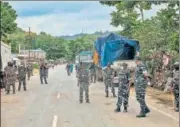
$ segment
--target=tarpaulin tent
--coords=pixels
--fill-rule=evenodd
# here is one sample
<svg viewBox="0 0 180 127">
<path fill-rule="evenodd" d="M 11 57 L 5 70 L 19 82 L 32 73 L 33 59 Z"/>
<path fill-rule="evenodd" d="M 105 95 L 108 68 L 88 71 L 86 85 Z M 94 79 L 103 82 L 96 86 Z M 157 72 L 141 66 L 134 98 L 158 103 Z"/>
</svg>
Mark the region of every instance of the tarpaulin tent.
<svg viewBox="0 0 180 127">
<path fill-rule="evenodd" d="M 129 60 L 134 59 L 136 52 L 139 51 L 140 47 L 139 46 L 139 42 L 135 40 L 131 40 L 119 35 L 112 33 L 106 37 L 102 37 L 98 39 L 97 40 L 95 43 L 95 47 L 97 52 L 100 57 L 101 58 L 99 62 L 100 62 L 101 66 L 103 67 L 107 66 L 108 63 L 111 63 L 117 60 Z"/>
</svg>

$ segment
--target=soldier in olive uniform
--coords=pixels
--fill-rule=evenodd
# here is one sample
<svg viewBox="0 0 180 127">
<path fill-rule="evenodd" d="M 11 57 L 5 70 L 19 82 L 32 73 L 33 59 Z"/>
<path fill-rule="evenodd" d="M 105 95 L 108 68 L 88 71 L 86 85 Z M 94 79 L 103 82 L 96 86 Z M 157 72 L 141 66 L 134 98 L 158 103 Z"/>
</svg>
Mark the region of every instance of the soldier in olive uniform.
<svg viewBox="0 0 180 127">
<path fill-rule="evenodd" d="M 129 95 L 130 86 L 129 85 L 130 76 L 130 72 L 127 68 L 127 64 L 125 63 L 122 64 L 123 68 L 122 70 L 121 68 L 118 72 L 119 81 L 118 94 L 117 109 L 116 107 L 115 112 L 120 112 L 121 110 L 122 102 L 124 107 L 124 112 L 127 112 L 128 103 Z"/>
<path fill-rule="evenodd" d="M 109 65 L 108 63 L 108 67 L 105 69 L 103 75 L 104 73 L 104 77 L 105 89 L 106 97 L 109 97 L 109 89 L 108 89 L 110 85 L 111 89 L 111 90 L 114 98 L 115 96 L 116 98 L 114 86 L 112 83 L 112 79 L 114 71 L 111 67 L 110 63 Z"/>
<path fill-rule="evenodd" d="M 30 80 L 30 78 L 32 71 L 31 73 L 32 69 L 30 63 L 28 63 L 27 68 L 27 72 L 28 80 Z"/>
<path fill-rule="evenodd" d="M 139 103 L 140 103 L 140 107 L 141 109 L 140 114 L 135 117 L 146 117 L 146 114 L 150 112 L 149 108 L 147 106 L 145 101 L 145 97 L 147 85 L 147 70 L 145 66 L 142 62 L 140 58 L 141 57 L 136 57 L 135 60 L 136 65 L 137 65 L 135 69 L 135 86 L 136 98 Z"/>
<path fill-rule="evenodd" d="M 11 62 L 8 62 L 8 65 L 5 72 L 6 87 L 7 94 L 9 94 L 10 90 L 10 86 L 14 87 L 13 88 L 13 94 L 15 94 L 15 86 L 16 78 L 16 74 L 14 70 L 13 65 Z"/>
<path fill-rule="evenodd" d="M 22 62 L 20 66 L 18 68 L 18 74 L 19 84 L 18 91 L 22 90 L 21 89 L 21 85 L 23 82 L 24 91 L 26 91 L 26 68 L 23 62 Z"/>
<path fill-rule="evenodd" d="M 77 84 L 79 87 L 79 74 L 82 64 L 82 63 L 81 61 L 78 65 L 77 63 L 76 70 L 76 74 L 77 80 Z"/>
<path fill-rule="evenodd" d="M 92 83 L 96 83 L 96 67 L 94 63 L 92 63 L 92 65 L 90 67 L 90 73 L 91 79 L 91 83 L 94 82 Z"/>
<path fill-rule="evenodd" d="M 178 62 L 174 64 L 173 80 L 172 87 L 173 92 L 175 101 L 175 111 L 178 112 L 179 112 L 179 63 Z"/>
<path fill-rule="evenodd" d="M 40 80 L 42 85 L 43 83 L 43 79 L 45 82 L 45 84 L 49 84 L 47 82 L 48 68 L 45 63 L 42 63 L 40 66 Z"/>
<path fill-rule="evenodd" d="M 78 73 L 79 82 L 80 92 L 79 100 L 81 104 L 83 101 L 83 91 L 85 91 L 85 95 L 86 103 L 89 103 L 89 83 L 90 85 L 89 78 L 89 70 L 85 68 L 85 66 L 82 62 L 82 66 L 81 64 L 80 69 Z"/>
</svg>

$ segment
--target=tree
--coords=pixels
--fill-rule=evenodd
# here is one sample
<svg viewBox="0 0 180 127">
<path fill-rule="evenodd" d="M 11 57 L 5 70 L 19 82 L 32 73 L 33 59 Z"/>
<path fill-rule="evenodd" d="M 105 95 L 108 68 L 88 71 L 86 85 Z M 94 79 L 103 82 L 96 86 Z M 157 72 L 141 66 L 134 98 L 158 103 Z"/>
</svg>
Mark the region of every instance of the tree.
<svg viewBox="0 0 180 127">
<path fill-rule="evenodd" d="M 15 32 L 17 25 L 15 22 L 17 16 L 16 12 L 11 6 L 8 2 L 0 2 L 1 4 L 1 21 L 0 19 L 1 23 L 1 38 L 6 44 L 8 40 L 7 35 L 8 34 L 13 34 L 11 33 Z"/>
</svg>

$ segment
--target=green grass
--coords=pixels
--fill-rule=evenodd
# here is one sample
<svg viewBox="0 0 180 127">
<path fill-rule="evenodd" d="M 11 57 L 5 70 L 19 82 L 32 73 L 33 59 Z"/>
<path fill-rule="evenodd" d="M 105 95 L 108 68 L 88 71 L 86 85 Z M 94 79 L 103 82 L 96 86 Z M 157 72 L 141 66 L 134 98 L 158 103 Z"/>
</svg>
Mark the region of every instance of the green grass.
<svg viewBox="0 0 180 127">
<path fill-rule="evenodd" d="M 38 67 L 40 66 L 36 63 L 37 64 L 33 64 L 33 68 L 36 69 L 40 68 Z"/>
</svg>

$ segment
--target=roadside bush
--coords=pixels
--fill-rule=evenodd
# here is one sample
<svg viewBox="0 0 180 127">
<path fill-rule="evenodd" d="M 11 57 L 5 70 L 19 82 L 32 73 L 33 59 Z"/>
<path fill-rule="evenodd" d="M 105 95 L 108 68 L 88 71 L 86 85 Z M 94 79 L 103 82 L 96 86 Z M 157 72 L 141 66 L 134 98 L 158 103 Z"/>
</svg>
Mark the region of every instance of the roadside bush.
<svg viewBox="0 0 180 127">
<path fill-rule="evenodd" d="M 34 69 L 38 69 L 39 67 L 38 63 L 34 63 L 33 66 Z"/>
</svg>

